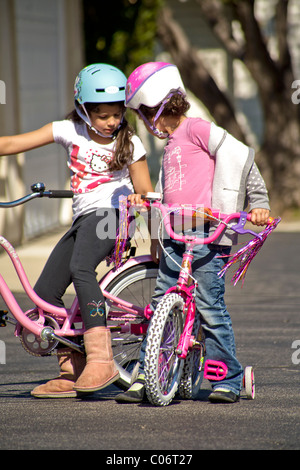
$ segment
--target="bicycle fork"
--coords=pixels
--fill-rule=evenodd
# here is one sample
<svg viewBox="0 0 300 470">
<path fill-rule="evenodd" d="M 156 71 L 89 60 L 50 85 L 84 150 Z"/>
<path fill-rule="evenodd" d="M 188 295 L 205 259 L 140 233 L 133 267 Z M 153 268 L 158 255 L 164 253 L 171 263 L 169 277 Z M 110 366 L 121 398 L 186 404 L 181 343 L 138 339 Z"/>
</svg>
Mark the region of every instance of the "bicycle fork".
<svg viewBox="0 0 300 470">
<path fill-rule="evenodd" d="M 176 289 L 184 298 L 184 305 L 185 311 L 183 312 L 185 317 L 185 322 L 183 331 L 180 337 L 176 352 L 176 353 L 180 359 L 185 359 L 189 350 L 192 349 L 203 349 L 203 344 L 197 340 L 199 339 L 192 336 L 192 331 L 194 323 L 196 311 L 195 305 L 196 285 L 196 281 L 192 276 L 193 244 L 191 244 L 184 253 Z"/>
<path fill-rule="evenodd" d="M 193 349 L 198 349 L 202 359 L 200 360 L 199 367 L 199 371 L 201 371 L 203 367 L 205 352 L 205 344 L 202 337 L 196 337 L 192 335 L 192 333 L 196 312 L 195 300 L 197 283 L 191 274 L 192 270 L 192 262 L 193 258 L 192 247 L 189 247 L 184 254 L 176 289 L 184 298 L 184 308 L 185 322 L 183 331 L 180 337 L 176 351 L 176 353 L 180 359 L 185 359 L 189 351 Z M 204 366 L 204 378 L 211 380 L 218 381 L 222 380 L 226 377 L 228 369 L 224 362 L 207 359 Z"/>
</svg>

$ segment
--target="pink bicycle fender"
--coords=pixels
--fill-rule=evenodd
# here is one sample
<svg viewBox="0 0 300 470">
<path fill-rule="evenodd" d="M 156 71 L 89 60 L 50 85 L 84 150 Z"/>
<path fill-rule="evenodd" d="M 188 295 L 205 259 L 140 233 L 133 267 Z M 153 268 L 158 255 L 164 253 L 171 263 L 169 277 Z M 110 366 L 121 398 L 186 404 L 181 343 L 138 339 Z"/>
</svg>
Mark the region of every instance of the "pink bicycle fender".
<svg viewBox="0 0 300 470">
<path fill-rule="evenodd" d="M 140 255 L 142 256 L 137 256 L 133 258 L 129 258 L 120 268 L 116 269 L 112 268 L 109 272 L 104 275 L 100 282 L 100 286 L 102 290 L 105 289 L 112 280 L 127 269 L 133 266 L 135 266 L 144 262 L 146 262 L 153 261 L 151 255 Z"/>
</svg>

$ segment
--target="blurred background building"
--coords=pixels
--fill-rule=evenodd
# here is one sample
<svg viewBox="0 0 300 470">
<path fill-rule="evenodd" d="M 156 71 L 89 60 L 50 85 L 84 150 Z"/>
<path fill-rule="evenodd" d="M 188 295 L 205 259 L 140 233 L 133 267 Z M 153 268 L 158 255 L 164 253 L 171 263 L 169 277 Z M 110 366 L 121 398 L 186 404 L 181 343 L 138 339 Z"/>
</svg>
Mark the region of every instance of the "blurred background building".
<svg viewBox="0 0 300 470">
<path fill-rule="evenodd" d="M 62 119 L 73 107 L 73 84 L 78 71 L 86 64 L 84 28 L 84 0 L 0 0 L 0 135 L 10 135 L 31 131 L 51 121 Z M 178 22 L 195 48 L 201 49 L 201 56 L 206 59 L 206 65 L 219 87 L 227 93 L 235 103 L 242 121 L 255 146 L 261 140 L 262 116 L 255 83 L 246 68 L 227 54 L 199 14 L 199 0 L 166 0 L 165 4 L 172 9 L 174 19 Z M 69 180 L 65 152 L 60 146 L 54 144 L 16 156 L 0 158 L 0 200 L 9 200 L 18 198 L 29 192 L 32 182 L 43 181 L 48 189 L 68 188 Z M 48 200 L 39 200 L 14 209 L 0 211 L 0 233 L 16 244 L 70 221 L 70 201 Z M 300 80 L 300 1 L 294 0 L 291 4 L 289 38 L 292 45 L 294 68 Z M 154 183 L 157 177 L 163 143 L 151 138 L 141 125 L 138 131 L 150 155 L 149 164 Z M 257 0 L 257 13 L 271 42 L 274 28 L 274 13 L 277 0 Z M 214 119 L 193 95 L 189 93 L 193 105 L 189 114 Z M 172 60 L 157 41 L 152 60 Z M 99 33 L 103 22 L 102 16 L 99 20 Z M 130 0 L 129 4 L 135 4 L 141 0 Z"/>
<path fill-rule="evenodd" d="M 72 91 L 75 77 L 84 64 L 82 18 L 81 0 L 0 0 L 0 80 L 5 83 L 5 103 L 0 104 L 0 123 L 1 135 L 12 135 L 36 129 L 51 121 L 63 118 L 73 107 L 73 95 Z M 31 184 L 38 181 L 44 182 L 48 189 L 65 188 L 68 178 L 65 153 L 60 146 L 54 144 L 18 156 L 2 157 L 0 161 L 0 198 L 11 200 L 22 196 L 29 192 Z M 57 200 L 38 200 L 18 208 L 0 211 L 0 234 L 7 236 L 14 244 L 19 242 L 24 238 L 32 237 L 64 222 L 69 218 L 70 210 L 64 206 L 71 203 Z"/>
</svg>

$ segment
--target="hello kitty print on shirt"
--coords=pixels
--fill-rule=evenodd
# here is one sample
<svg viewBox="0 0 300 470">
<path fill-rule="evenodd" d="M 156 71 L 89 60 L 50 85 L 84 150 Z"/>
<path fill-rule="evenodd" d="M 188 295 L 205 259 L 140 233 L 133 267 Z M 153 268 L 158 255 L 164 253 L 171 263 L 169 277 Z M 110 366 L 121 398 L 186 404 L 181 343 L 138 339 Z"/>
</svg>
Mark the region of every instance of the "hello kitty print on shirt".
<svg viewBox="0 0 300 470">
<path fill-rule="evenodd" d="M 98 154 L 92 149 L 88 150 L 84 158 L 79 158 L 79 146 L 73 144 L 73 149 L 71 153 L 69 167 L 73 173 L 71 177 L 71 186 L 73 191 L 78 193 L 91 191 L 101 184 L 111 181 L 112 175 L 109 169 L 109 164 L 114 156 L 110 151 L 106 154 Z"/>
<path fill-rule="evenodd" d="M 113 141 L 107 144 L 100 144 L 93 141 L 88 134 L 86 123 L 79 123 L 66 119 L 66 120 L 53 122 L 53 133 L 54 141 L 64 147 L 67 152 L 67 161 L 68 167 L 71 173 L 71 189 L 74 194 L 72 201 L 73 221 L 82 215 L 103 208 L 119 208 L 119 195 L 128 195 L 133 192 L 133 188 L 130 176 L 129 166 L 125 165 L 121 170 L 110 170 L 110 162 L 114 159 L 116 142 Z M 136 162 L 147 153 L 139 137 L 134 134 L 131 139 L 134 148 L 132 163 Z"/>
</svg>

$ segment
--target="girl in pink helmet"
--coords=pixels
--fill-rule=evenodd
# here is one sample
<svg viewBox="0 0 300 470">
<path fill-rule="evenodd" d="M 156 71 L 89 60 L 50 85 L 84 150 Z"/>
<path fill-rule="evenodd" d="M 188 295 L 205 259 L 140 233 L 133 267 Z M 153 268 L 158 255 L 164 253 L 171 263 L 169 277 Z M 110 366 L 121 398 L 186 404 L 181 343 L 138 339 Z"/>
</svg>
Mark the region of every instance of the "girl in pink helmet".
<svg viewBox="0 0 300 470">
<path fill-rule="evenodd" d="M 237 212 L 248 206 L 253 224 L 264 225 L 268 219 L 270 206 L 265 184 L 254 161 L 254 151 L 214 124 L 199 118 L 189 118 L 186 114 L 190 106 L 186 94 L 178 69 L 174 64 L 160 62 L 151 62 L 140 66 L 128 77 L 126 88 L 126 106 L 135 110 L 144 123 L 150 133 L 161 139 L 167 139 L 163 157 L 159 183 L 164 202 L 170 204 L 190 204 L 218 209 L 223 213 Z M 243 369 L 236 357 L 234 336 L 230 316 L 227 310 L 224 299 L 225 286 L 224 279 L 218 276 L 230 252 L 231 245 L 237 242 L 234 234 L 227 233 L 211 245 L 198 246 L 194 251 L 193 274 L 198 283 L 196 301 L 197 310 L 200 315 L 206 339 L 207 358 L 224 362 L 228 368 L 228 375 L 220 382 L 212 382 L 213 390 L 209 397 L 211 402 L 223 402 L 232 403 L 238 401 L 242 383 Z M 178 273 L 177 267 L 170 258 L 163 253 L 161 257 L 156 287 L 151 304 L 153 311 L 162 296 L 168 288 L 176 284 Z M 117 401 L 142 401 L 144 396 L 143 355 L 142 350 L 140 374 L 136 383 L 126 392 L 116 397 Z M 180 266 L 184 247 L 181 243 L 167 238 L 164 242 L 165 249 Z M 208 222 L 199 226 L 189 225 L 185 219 L 184 227 L 179 227 L 185 234 L 192 233 L 202 238 L 213 229 Z"/>
</svg>

